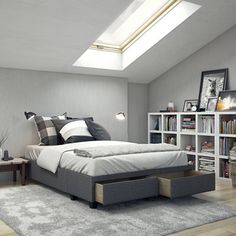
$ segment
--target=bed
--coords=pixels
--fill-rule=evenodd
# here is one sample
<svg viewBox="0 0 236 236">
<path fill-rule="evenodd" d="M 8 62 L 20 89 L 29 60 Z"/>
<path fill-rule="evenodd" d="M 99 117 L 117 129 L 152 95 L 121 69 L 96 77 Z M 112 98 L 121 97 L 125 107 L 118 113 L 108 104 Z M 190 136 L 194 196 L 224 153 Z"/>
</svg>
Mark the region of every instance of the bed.
<svg viewBox="0 0 236 236">
<path fill-rule="evenodd" d="M 29 171 L 29 177 L 39 182 L 64 192 L 70 194 L 72 200 L 79 198 L 88 201 L 91 208 L 96 208 L 98 202 L 105 205 L 132 200 L 156 196 L 159 194 L 158 183 L 156 176 L 165 173 L 172 173 L 188 171 L 192 171 L 192 166 L 188 165 L 187 157 L 185 152 L 179 150 L 175 147 L 168 148 L 161 151 L 152 151 L 136 153 L 117 153 L 114 151 L 117 147 L 121 148 L 127 145 L 136 150 L 136 144 L 126 142 L 110 141 L 91 141 L 78 143 L 53 146 L 45 146 L 31 145 L 26 147 L 25 158 L 30 160 Z M 110 148 L 115 155 L 102 156 L 98 158 L 88 158 L 76 154 L 75 150 L 90 150 L 94 147 L 103 151 Z M 55 163 L 55 159 L 57 163 L 56 167 L 51 168 Z M 208 187 L 203 190 L 208 190 Z"/>
</svg>

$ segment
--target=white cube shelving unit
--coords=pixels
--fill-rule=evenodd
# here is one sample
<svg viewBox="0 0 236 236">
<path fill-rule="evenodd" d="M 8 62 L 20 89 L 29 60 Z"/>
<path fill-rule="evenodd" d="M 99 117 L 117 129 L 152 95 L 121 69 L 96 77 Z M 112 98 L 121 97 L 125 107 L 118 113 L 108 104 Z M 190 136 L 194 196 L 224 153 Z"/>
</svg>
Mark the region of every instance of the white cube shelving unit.
<svg viewBox="0 0 236 236">
<path fill-rule="evenodd" d="M 223 123 L 226 123 L 236 119 L 236 112 L 188 112 L 158 113 L 152 112 L 154 113 L 148 113 L 148 143 L 163 143 L 173 141 L 181 150 L 185 150 L 188 156 L 189 161 L 193 162 L 196 170 L 202 170 L 202 163 L 210 163 L 209 164 L 210 167 L 206 167 L 208 164 L 204 164 L 204 168 L 208 168 L 207 171 L 213 171 L 216 173 L 216 177 L 221 178 L 229 178 L 225 175 L 225 171 L 224 169 L 228 162 L 228 153 L 234 142 L 236 142 L 236 132 L 227 132 L 223 132 Z M 211 153 L 207 152 L 203 152 L 202 145 L 204 142 L 213 144 L 213 149 Z M 192 150 L 186 150 L 186 147 L 192 147 Z M 186 123 L 190 128 L 186 130 Z"/>
</svg>

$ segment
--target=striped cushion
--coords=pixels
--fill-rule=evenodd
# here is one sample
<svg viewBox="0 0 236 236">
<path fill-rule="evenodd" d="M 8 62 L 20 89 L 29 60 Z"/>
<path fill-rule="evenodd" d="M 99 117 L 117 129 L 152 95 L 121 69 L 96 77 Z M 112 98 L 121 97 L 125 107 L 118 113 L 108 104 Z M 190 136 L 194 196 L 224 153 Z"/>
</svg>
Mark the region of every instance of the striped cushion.
<svg viewBox="0 0 236 236">
<path fill-rule="evenodd" d="M 70 143 L 87 141 L 91 141 L 95 140 L 88 130 L 88 128 L 86 124 L 84 119 L 80 119 L 78 120 L 64 120 L 66 121 L 53 120 L 53 122 L 58 132 L 59 132 L 63 139 L 65 143 Z"/>
<path fill-rule="evenodd" d="M 56 145 L 61 144 L 63 143 L 57 133 L 54 125 L 52 121 L 52 119 L 65 120 L 66 118 L 66 114 L 59 116 L 48 117 L 40 116 L 35 116 L 34 118 L 38 133 L 40 140 L 40 145 Z"/>
</svg>

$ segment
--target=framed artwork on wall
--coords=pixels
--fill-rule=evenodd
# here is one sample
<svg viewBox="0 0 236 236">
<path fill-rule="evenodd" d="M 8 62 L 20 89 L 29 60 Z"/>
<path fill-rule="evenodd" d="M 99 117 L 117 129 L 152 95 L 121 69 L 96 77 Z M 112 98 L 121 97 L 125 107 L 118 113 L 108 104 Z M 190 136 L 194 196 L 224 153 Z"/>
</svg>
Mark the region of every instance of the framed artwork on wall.
<svg viewBox="0 0 236 236">
<path fill-rule="evenodd" d="M 225 69 L 221 69 L 209 71 L 203 71 L 201 76 L 201 80 L 199 93 L 198 106 L 198 111 L 204 111 L 207 109 L 208 103 L 208 99 L 211 98 L 218 98 L 220 92 L 226 89 L 227 88 L 228 76 L 228 70 L 227 68 Z"/>
<path fill-rule="evenodd" d="M 236 111 L 236 90 L 227 90 L 225 91 L 221 91 L 218 98 L 216 108 L 217 111 Z"/>
</svg>

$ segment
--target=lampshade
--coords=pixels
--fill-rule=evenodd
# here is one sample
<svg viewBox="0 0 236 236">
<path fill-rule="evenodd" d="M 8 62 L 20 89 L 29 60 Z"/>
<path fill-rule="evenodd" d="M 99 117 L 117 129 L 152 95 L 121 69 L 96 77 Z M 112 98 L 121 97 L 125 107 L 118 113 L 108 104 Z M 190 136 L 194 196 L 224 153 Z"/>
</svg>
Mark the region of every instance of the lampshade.
<svg viewBox="0 0 236 236">
<path fill-rule="evenodd" d="M 120 112 L 116 114 L 116 119 L 121 120 L 125 120 L 125 113 L 124 112 Z"/>
<path fill-rule="evenodd" d="M 35 117 L 37 115 L 35 113 L 31 112 L 24 112 L 26 119 L 29 120 Z"/>
</svg>

